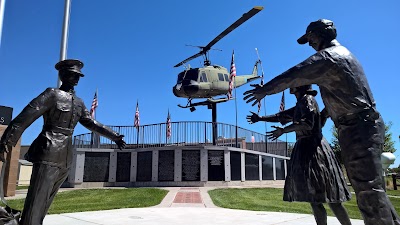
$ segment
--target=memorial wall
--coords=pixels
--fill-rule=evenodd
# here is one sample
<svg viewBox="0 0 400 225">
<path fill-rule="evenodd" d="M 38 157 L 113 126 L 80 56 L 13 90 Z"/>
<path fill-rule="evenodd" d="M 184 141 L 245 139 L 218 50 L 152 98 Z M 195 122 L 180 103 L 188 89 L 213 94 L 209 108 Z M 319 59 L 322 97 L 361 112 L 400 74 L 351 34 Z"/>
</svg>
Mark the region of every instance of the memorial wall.
<svg viewBox="0 0 400 225">
<path fill-rule="evenodd" d="M 173 146 L 168 148 L 136 149 L 126 149 L 122 151 L 113 149 L 86 149 L 80 148 L 76 150 L 74 165 L 69 176 L 69 182 L 78 185 L 83 183 L 98 182 L 102 182 L 106 185 L 115 186 L 119 183 L 133 186 L 137 183 L 155 185 L 154 181 L 160 185 L 179 185 L 179 181 L 186 184 L 202 185 L 206 182 L 230 182 L 265 181 L 284 180 L 286 175 L 286 161 L 290 158 L 260 152 L 229 147 L 210 146 L 200 146 L 186 147 Z"/>
</svg>

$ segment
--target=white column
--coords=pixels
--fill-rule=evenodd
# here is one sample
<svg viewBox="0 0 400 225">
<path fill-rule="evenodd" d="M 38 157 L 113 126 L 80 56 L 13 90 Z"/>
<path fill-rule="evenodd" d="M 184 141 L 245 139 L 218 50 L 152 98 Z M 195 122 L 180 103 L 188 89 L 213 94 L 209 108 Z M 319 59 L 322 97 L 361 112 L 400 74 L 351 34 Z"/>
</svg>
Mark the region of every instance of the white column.
<svg viewBox="0 0 400 225">
<path fill-rule="evenodd" d="M 245 153 L 243 152 L 241 152 L 241 181 L 245 181 Z"/>
<path fill-rule="evenodd" d="M 176 149 L 175 152 L 175 157 L 174 168 L 175 166 L 174 175 L 174 181 L 182 181 L 182 150 L 180 149 Z"/>
<path fill-rule="evenodd" d="M 130 182 L 136 182 L 137 176 L 137 152 L 132 152 L 131 155 L 131 160 L 130 177 Z"/>
<path fill-rule="evenodd" d="M 259 159 L 259 179 L 261 182 L 262 178 L 262 155 L 258 155 Z"/>
<path fill-rule="evenodd" d="M 85 152 L 78 151 L 74 150 L 73 161 L 74 163 L 69 173 L 68 182 L 72 184 L 81 184 L 83 181 L 84 170 L 85 156 Z"/>
<path fill-rule="evenodd" d="M 225 181 L 231 181 L 231 172 L 230 155 L 230 151 L 228 150 L 224 150 L 224 159 L 225 175 Z"/>
<path fill-rule="evenodd" d="M 110 155 L 109 173 L 109 177 L 108 182 L 116 182 L 116 178 L 117 162 L 117 153 L 115 152 L 111 152 Z"/>
<path fill-rule="evenodd" d="M 200 181 L 207 181 L 208 179 L 208 150 L 206 149 L 201 149 L 200 152 Z"/>
<path fill-rule="evenodd" d="M 159 152 L 158 150 L 154 150 L 152 156 L 152 181 L 158 181 L 158 172 Z"/>
<path fill-rule="evenodd" d="M 287 176 L 287 159 L 284 159 L 284 166 L 285 180 Z"/>
<path fill-rule="evenodd" d="M 276 180 L 276 158 L 272 158 L 273 160 L 273 180 Z"/>
</svg>

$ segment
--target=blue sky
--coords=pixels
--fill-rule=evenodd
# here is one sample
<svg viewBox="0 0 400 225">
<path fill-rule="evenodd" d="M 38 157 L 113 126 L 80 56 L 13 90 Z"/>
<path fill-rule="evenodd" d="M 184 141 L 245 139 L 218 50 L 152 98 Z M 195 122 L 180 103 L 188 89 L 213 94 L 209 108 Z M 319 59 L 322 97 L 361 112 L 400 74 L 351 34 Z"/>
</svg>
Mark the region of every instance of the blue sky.
<svg viewBox="0 0 400 225">
<path fill-rule="evenodd" d="M 294 1 L 283 0 L 267 1 L 256 0 L 240 1 L 185 1 L 181 0 L 161 1 L 82 1 L 72 0 L 72 4 L 67 57 L 81 59 L 85 64 L 83 71 L 85 75 L 75 90 L 89 108 L 96 88 L 99 92 L 99 105 L 96 118 L 106 125 L 132 125 L 136 103 L 138 99 L 142 124 L 165 122 L 169 108 L 172 121 L 211 121 L 211 111 L 204 107 L 199 107 L 192 113 L 187 109 L 178 108 L 176 104 L 186 104 L 186 99 L 175 97 L 171 91 L 182 68 L 173 68 L 175 64 L 196 53 L 197 49 L 185 45 L 205 45 L 253 6 L 262 5 L 265 9 L 213 46 L 224 51 L 210 51 L 211 62 L 229 68 L 232 49 L 234 50 L 237 74 L 250 74 L 257 56 L 254 48 L 258 48 L 267 81 L 310 56 L 314 51 L 310 46 L 297 44 L 296 39 L 302 35 L 310 22 L 322 18 L 334 20 L 338 31 L 338 41 L 355 54 L 362 63 L 380 112 L 386 122 L 393 121 L 392 131 L 396 149 L 400 148 L 399 140 L 400 126 L 398 97 L 399 93 L 399 38 L 400 4 L 399 0 L 375 1 L 350 1 L 338 0 L 329 2 L 312 0 Z M 48 87 L 56 87 L 57 73 L 53 66 L 59 60 L 64 0 L 45 0 L 39 1 L 7 0 L 5 10 L 2 40 L 0 50 L 0 71 L 1 77 L 0 104 L 14 108 L 13 118 L 17 115 L 29 101 Z M 249 111 L 257 109 L 242 100 L 244 91 L 250 89 L 248 84 L 237 89 L 238 125 L 262 133 L 266 132 L 264 124 L 249 125 L 245 118 Z M 218 121 L 230 124 L 235 124 L 235 105 L 233 101 L 218 105 Z M 42 120 L 38 119 L 22 136 L 22 144 L 30 144 L 41 130 Z M 262 109 L 262 115 L 276 113 L 279 108 L 281 94 L 266 97 L 266 110 Z M 323 130 L 325 136 L 330 142 L 332 122 L 328 121 Z M 295 105 L 295 98 L 286 91 L 286 108 Z M 188 62 L 194 68 L 203 65 L 201 57 Z M 86 129 L 79 125 L 74 134 L 88 133 Z M 294 134 L 288 134 L 288 141 L 294 141 Z M 318 94 L 318 103 L 324 107 Z M 400 159 L 400 150 L 394 154 Z M 395 167 L 400 163 L 398 158 Z"/>
</svg>

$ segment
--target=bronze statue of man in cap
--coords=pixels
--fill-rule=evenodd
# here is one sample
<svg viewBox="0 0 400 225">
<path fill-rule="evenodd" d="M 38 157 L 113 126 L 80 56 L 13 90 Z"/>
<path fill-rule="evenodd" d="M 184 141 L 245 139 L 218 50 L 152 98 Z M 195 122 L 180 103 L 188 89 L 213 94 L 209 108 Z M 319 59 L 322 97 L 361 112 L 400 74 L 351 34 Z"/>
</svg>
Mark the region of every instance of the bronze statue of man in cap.
<svg viewBox="0 0 400 225">
<path fill-rule="evenodd" d="M 355 190 L 358 206 L 367 225 L 385 225 L 400 224 L 399 218 L 384 190 L 384 182 L 382 178 L 382 165 L 380 159 L 383 147 L 385 126 L 381 116 L 376 108 L 376 104 L 362 67 L 360 63 L 353 54 L 336 40 L 337 33 L 333 22 L 325 19 L 320 19 L 309 24 L 305 34 L 297 40 L 299 44 L 308 44 L 318 52 L 302 62 L 277 76 L 264 85 L 251 85 L 255 88 L 245 92 L 244 100 L 256 104 L 267 95 L 278 93 L 289 88 L 305 85 L 315 84 L 319 86 L 327 117 L 330 116 L 338 130 L 338 138 L 342 151 L 342 156 L 350 182 Z"/>
<path fill-rule="evenodd" d="M 0 140 L 0 160 L 4 161 L 4 152 L 8 152 L 9 146 L 15 146 L 25 129 L 31 125 L 35 120 L 42 116 L 44 120 L 43 128 L 41 132 L 31 145 L 25 157 L 29 161 L 33 163 L 32 175 L 20 223 L 22 225 L 37 225 L 42 224 L 44 218 L 58 190 L 67 177 L 73 159 L 72 138 L 74 129 L 78 122 L 88 129 L 106 137 L 110 139 L 116 143 L 121 150 L 126 145 L 123 139 L 123 135 L 120 135 L 108 127 L 91 118 L 90 114 L 81 99 L 75 95 L 74 87 L 78 84 L 80 78 L 84 76 L 81 71 L 83 64 L 80 60 L 68 59 L 59 62 L 54 66 L 58 70 L 62 84 L 60 88 L 48 88 L 26 106 L 18 116 L 11 121 Z"/>
</svg>

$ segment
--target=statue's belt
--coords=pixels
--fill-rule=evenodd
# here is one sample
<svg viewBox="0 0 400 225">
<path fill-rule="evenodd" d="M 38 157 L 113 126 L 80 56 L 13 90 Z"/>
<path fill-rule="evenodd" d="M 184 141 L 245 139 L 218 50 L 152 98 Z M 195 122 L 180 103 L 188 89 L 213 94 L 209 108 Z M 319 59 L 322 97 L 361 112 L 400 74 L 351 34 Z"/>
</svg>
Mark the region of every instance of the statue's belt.
<svg viewBox="0 0 400 225">
<path fill-rule="evenodd" d="M 380 117 L 380 115 L 375 109 L 371 108 L 372 109 L 367 109 L 357 113 L 352 113 L 344 115 L 338 117 L 338 120 L 339 124 L 345 124 L 352 121 L 356 120 L 373 121 L 374 121 Z"/>
<path fill-rule="evenodd" d="M 67 135 L 72 135 L 74 130 L 74 129 L 65 128 L 57 126 L 51 125 L 44 125 L 43 127 L 43 131 L 52 131 L 57 133 L 61 133 Z"/>
</svg>

